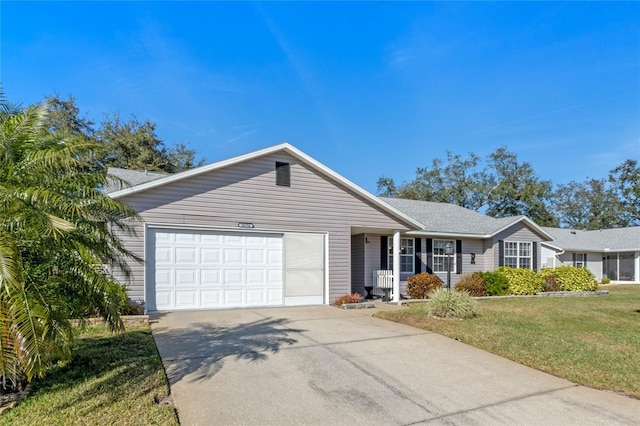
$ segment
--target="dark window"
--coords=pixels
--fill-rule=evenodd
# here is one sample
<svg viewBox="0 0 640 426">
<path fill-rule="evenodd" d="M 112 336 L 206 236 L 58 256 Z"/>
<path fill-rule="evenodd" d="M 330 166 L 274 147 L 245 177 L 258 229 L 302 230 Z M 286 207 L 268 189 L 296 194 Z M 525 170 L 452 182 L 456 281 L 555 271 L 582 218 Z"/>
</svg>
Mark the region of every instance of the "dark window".
<svg viewBox="0 0 640 426">
<path fill-rule="evenodd" d="M 276 162 L 275 168 L 276 172 L 276 185 L 281 186 L 290 186 L 290 164 L 283 162 Z"/>
</svg>

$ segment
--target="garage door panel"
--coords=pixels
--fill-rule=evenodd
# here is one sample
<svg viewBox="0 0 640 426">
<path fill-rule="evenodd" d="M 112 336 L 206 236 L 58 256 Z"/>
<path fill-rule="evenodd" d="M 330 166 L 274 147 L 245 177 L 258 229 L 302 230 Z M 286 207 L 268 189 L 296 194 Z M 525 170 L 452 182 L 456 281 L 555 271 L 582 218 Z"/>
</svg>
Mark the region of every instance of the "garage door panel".
<svg viewBox="0 0 640 426">
<path fill-rule="evenodd" d="M 244 250 L 241 248 L 223 248 L 224 258 L 224 265 L 244 265 Z"/>
<path fill-rule="evenodd" d="M 222 241 L 222 237 L 220 235 L 212 234 L 202 234 L 200 237 L 200 241 L 204 244 L 216 245 L 220 245 Z"/>
<path fill-rule="evenodd" d="M 228 306 L 242 306 L 244 303 L 243 297 L 244 289 L 224 289 L 224 304 Z"/>
<path fill-rule="evenodd" d="M 197 263 L 196 248 L 187 248 L 177 247 L 175 250 L 175 264 L 193 264 Z"/>
<path fill-rule="evenodd" d="M 173 262 L 172 249 L 170 248 L 156 248 L 155 256 L 156 264 L 170 264 Z"/>
<path fill-rule="evenodd" d="M 221 284 L 220 277 L 220 269 L 200 269 L 200 285 L 203 287 L 218 286 Z"/>
<path fill-rule="evenodd" d="M 246 283 L 249 285 L 261 285 L 263 286 L 267 284 L 266 275 L 266 271 L 263 269 L 256 269 L 252 270 L 248 269 L 246 271 Z"/>
<path fill-rule="evenodd" d="M 196 233 L 190 232 L 181 232 L 179 233 L 175 233 L 174 241 L 177 243 L 196 243 L 198 240 L 198 236 Z"/>
<path fill-rule="evenodd" d="M 173 284 L 173 271 L 170 269 L 156 269 L 155 277 L 156 281 L 156 287 L 171 287 Z"/>
<path fill-rule="evenodd" d="M 265 289 L 246 289 L 246 301 L 247 305 L 252 306 L 263 306 L 266 304 L 265 295 Z"/>
<path fill-rule="evenodd" d="M 221 249 L 217 248 L 201 248 L 200 251 L 200 258 L 202 263 L 208 265 L 213 264 L 217 264 L 215 265 L 221 264 Z"/>
<path fill-rule="evenodd" d="M 200 307 L 205 308 L 222 307 L 222 297 L 221 299 L 222 291 L 220 290 L 204 290 L 200 292 L 200 296 L 201 294 Z"/>
<path fill-rule="evenodd" d="M 176 308 L 188 309 L 192 309 L 197 307 L 197 292 L 193 290 L 185 291 L 180 290 L 175 292 L 175 304 Z"/>
<path fill-rule="evenodd" d="M 241 286 L 244 281 L 244 270 L 240 269 L 224 269 L 223 273 L 224 279 L 224 286 Z"/>
<path fill-rule="evenodd" d="M 175 270 L 175 286 L 178 287 L 192 286 L 197 285 L 197 273 L 196 269 L 183 269 L 179 270 Z"/>
<path fill-rule="evenodd" d="M 266 254 L 264 249 L 247 248 L 246 251 L 246 263 L 248 266 L 257 265 L 262 266 L 266 265 Z"/>
<path fill-rule="evenodd" d="M 156 292 L 156 307 L 159 309 L 167 309 L 173 306 L 172 300 L 172 296 L 173 292 L 169 291 L 163 291 L 157 288 Z"/>
</svg>

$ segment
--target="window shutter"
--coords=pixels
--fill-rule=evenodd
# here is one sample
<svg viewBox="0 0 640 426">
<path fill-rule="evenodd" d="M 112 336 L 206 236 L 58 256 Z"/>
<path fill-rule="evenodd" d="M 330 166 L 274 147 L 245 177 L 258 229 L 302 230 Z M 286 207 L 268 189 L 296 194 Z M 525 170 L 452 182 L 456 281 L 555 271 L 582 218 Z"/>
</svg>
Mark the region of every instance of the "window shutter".
<svg viewBox="0 0 640 426">
<path fill-rule="evenodd" d="M 537 242 L 533 242 L 532 245 L 532 266 L 534 271 L 537 272 L 538 270 L 538 265 L 537 258 L 538 260 L 537 249 L 538 244 Z"/>
<path fill-rule="evenodd" d="M 572 263 L 573 261 L 572 266 L 575 267 L 576 267 L 577 261 L 577 255 L 578 254 L 574 253 L 572 255 Z"/>
<path fill-rule="evenodd" d="M 504 243 L 503 239 L 498 241 L 499 245 L 499 258 L 498 265 L 500 266 L 504 266 Z"/>
<path fill-rule="evenodd" d="M 415 262 L 414 273 L 417 274 L 421 273 L 421 263 L 422 265 L 421 256 L 421 249 L 422 251 L 421 242 L 421 238 L 415 238 L 414 243 L 414 250 L 415 256 L 414 258 Z"/>
<path fill-rule="evenodd" d="M 388 237 L 386 236 L 381 236 L 381 251 L 380 268 L 385 271 L 388 267 Z"/>
<path fill-rule="evenodd" d="M 433 239 L 428 238 L 427 240 L 426 238 L 427 246 L 427 257 L 426 266 L 427 264 L 426 272 L 431 273 L 433 273 Z"/>
<path fill-rule="evenodd" d="M 456 274 L 461 274 L 462 272 L 462 240 L 456 240 Z"/>
<path fill-rule="evenodd" d="M 587 267 L 587 253 L 584 253 L 583 256 L 583 265 L 586 269 Z"/>
<path fill-rule="evenodd" d="M 275 168 L 276 172 L 276 186 L 290 186 L 290 164 L 283 162 L 276 162 Z"/>
</svg>

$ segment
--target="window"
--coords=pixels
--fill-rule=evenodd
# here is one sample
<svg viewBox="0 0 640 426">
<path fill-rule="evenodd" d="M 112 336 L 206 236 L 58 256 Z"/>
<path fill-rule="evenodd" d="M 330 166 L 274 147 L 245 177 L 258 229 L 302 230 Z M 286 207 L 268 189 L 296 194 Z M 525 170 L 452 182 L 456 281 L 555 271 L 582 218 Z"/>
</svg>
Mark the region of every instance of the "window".
<svg viewBox="0 0 640 426">
<path fill-rule="evenodd" d="M 400 257 L 400 269 L 401 273 L 414 273 L 414 267 L 415 263 L 414 261 L 415 249 L 414 244 L 415 240 L 412 238 L 401 238 Z M 393 253 L 392 238 L 389 241 L 389 255 L 388 264 L 390 269 L 393 269 Z"/>
<path fill-rule="evenodd" d="M 586 254 L 584 253 L 577 253 L 575 254 L 574 265 L 572 266 L 577 267 L 584 267 L 586 262 Z"/>
<path fill-rule="evenodd" d="M 504 266 L 515 268 L 532 269 L 532 242 L 512 242 L 506 241 L 504 244 Z"/>
<path fill-rule="evenodd" d="M 456 241 L 452 240 L 433 240 L 433 272 L 448 272 L 447 263 L 450 257 L 451 262 L 451 271 L 454 272 L 456 271 L 456 252 L 455 254 L 456 246 Z M 448 244 L 450 244 L 452 248 L 452 255 L 449 257 L 446 253 L 445 246 Z"/>
</svg>

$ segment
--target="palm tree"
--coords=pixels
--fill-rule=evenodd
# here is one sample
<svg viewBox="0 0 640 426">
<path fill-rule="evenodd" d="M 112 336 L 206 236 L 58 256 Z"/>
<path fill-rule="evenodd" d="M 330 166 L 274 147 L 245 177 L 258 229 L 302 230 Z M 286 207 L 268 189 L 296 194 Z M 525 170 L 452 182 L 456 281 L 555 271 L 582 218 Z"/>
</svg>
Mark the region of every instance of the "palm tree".
<svg viewBox="0 0 640 426">
<path fill-rule="evenodd" d="M 107 181 L 107 175 L 92 164 L 91 153 L 96 147 L 92 142 L 73 136 L 50 132 L 46 125 L 47 104 L 36 105 L 23 109 L 10 104 L 0 91 L 0 376 L 14 380 L 22 376 L 30 380 L 36 376 L 42 376 L 52 360 L 70 356 L 71 328 L 69 318 L 85 314 L 100 315 L 114 331 L 122 328 L 120 315 L 127 302 L 125 289 L 107 274 L 106 268 L 114 265 L 126 269 L 123 259 L 130 254 L 110 231 L 114 227 L 128 229 L 127 222 L 136 216 L 127 205 L 104 196 L 99 190 Z"/>
</svg>

